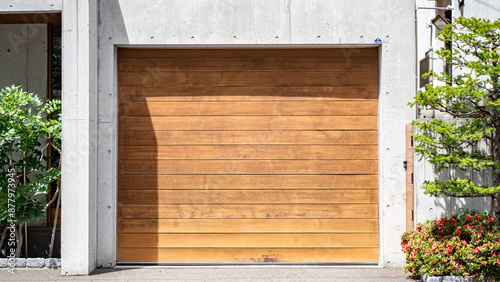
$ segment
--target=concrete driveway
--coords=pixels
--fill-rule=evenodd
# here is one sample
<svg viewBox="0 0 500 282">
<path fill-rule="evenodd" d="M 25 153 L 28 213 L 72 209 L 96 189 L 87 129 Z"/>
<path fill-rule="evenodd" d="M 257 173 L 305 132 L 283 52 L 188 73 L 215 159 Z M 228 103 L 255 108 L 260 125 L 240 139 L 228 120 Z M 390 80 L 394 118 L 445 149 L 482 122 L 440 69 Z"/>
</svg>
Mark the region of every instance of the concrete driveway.
<svg viewBox="0 0 500 282">
<path fill-rule="evenodd" d="M 111 269 L 99 269 L 89 276 L 61 276 L 59 268 L 55 270 L 47 269 L 17 269 L 14 274 L 7 273 L 7 269 L 0 269 L 0 281 L 65 281 L 69 280 L 84 281 L 405 281 L 410 282 L 415 280 L 409 279 L 409 275 L 405 273 L 402 268 L 394 268 L 358 267 L 354 268 L 325 266 L 291 267 L 287 266 L 243 267 L 236 266 L 200 267 L 190 267 L 180 266 L 178 267 L 118 267 Z"/>
</svg>

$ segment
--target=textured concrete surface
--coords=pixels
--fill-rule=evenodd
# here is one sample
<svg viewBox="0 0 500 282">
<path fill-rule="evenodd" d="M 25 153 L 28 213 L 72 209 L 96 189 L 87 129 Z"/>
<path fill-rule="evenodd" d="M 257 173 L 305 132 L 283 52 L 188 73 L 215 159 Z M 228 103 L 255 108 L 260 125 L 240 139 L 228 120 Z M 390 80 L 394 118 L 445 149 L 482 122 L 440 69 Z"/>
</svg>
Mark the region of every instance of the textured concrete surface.
<svg viewBox="0 0 500 282">
<path fill-rule="evenodd" d="M 0 3 L 0 12 L 14 13 L 25 12 L 57 12 L 62 10 L 62 0 L 32 1 L 34 0 L 2 0 Z"/>
<path fill-rule="evenodd" d="M 32 268 L 43 268 L 45 265 L 45 259 L 43 258 L 28 258 L 26 264 L 27 267 Z"/>
<path fill-rule="evenodd" d="M 61 276 L 59 270 L 41 269 L 20 269 L 11 274 L 5 269 L 0 269 L 0 281 L 65 281 L 69 280 L 86 281 L 415 281 L 408 278 L 401 268 L 351 268 L 329 267 L 260 267 L 255 267 L 117 267 L 113 269 L 97 269 L 89 276 Z"/>
<path fill-rule="evenodd" d="M 95 269 L 97 252 L 97 214 L 96 210 L 97 150 L 97 44 L 97 0 L 63 0 L 62 25 L 63 30 L 62 43 L 62 129 L 62 148 L 65 154 L 62 159 L 61 196 L 63 209 L 70 206 L 70 212 L 61 212 L 61 241 L 62 273 L 76 275 L 87 274 Z"/>
<path fill-rule="evenodd" d="M 61 259 L 59 258 L 49 258 L 45 259 L 45 266 L 49 268 L 56 268 L 61 267 Z"/>
<path fill-rule="evenodd" d="M 97 213 L 98 219 L 97 266 L 109 267 L 116 263 L 117 166 L 118 134 L 116 47 L 202 48 L 342 48 L 347 61 L 351 53 L 350 47 L 373 47 L 376 39 L 382 42 L 379 46 L 379 172 L 380 264 L 390 267 L 403 266 L 405 255 L 401 252 L 400 237 L 405 230 L 405 171 L 402 164 L 405 158 L 405 139 L 404 128 L 415 116 L 414 111 L 407 104 L 415 94 L 415 51 L 414 2 L 397 0 L 383 1 L 361 0 L 357 1 L 341 0 L 335 1 L 313 0 L 262 1 L 244 0 L 211 1 L 207 0 L 194 1 L 176 0 L 169 1 L 147 0 L 109 0 L 99 2 L 99 38 L 98 137 Z"/>
</svg>

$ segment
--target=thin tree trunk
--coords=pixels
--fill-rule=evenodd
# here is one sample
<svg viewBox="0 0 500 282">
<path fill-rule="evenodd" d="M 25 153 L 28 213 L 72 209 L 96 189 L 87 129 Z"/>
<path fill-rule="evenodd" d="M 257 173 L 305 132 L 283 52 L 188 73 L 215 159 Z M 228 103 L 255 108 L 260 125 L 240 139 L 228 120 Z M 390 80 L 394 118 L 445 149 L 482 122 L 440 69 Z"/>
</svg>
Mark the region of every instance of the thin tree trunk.
<svg viewBox="0 0 500 282">
<path fill-rule="evenodd" d="M 60 178 L 58 178 L 56 183 L 57 191 L 56 189 L 57 200 L 55 216 L 54 220 L 52 233 L 51 235 L 51 239 L 49 247 L 49 252 L 48 257 L 52 259 L 53 247 L 54 249 L 55 233 L 56 235 L 58 216 L 59 210 L 61 203 L 61 185 Z M 62 159 L 62 155 L 60 150 L 51 143 L 52 146 L 59 152 L 60 156 L 59 160 L 58 169 L 61 170 Z"/>
<path fill-rule="evenodd" d="M 55 237 L 57 226 L 58 216 L 61 198 L 60 193 L 56 196 L 58 197 L 56 207 L 55 216 L 54 220 L 52 233 L 51 235 L 51 239 L 49 247 L 49 252 L 48 257 L 52 259 L 52 255 L 54 246 Z M 58 185 L 59 187 L 59 182 Z"/>
<path fill-rule="evenodd" d="M 23 234 L 24 224 L 28 224 L 25 222 L 21 224 L 20 225 L 16 233 L 16 250 L 15 254 L 16 258 L 19 258 L 20 256 L 24 240 Z"/>
<path fill-rule="evenodd" d="M 5 239 L 8 228 L 8 221 L 6 221 L 2 234 L 0 241 L 0 248 L 2 247 Z"/>
<path fill-rule="evenodd" d="M 498 162 L 500 161 L 500 126 L 496 125 L 495 127 L 495 131 L 491 145 L 492 149 L 492 153 L 493 161 Z M 491 198 L 490 214 L 498 219 L 500 216 L 500 193 L 495 193 Z M 492 168 L 492 187 L 496 187 L 500 186 L 500 172 L 494 165 Z M 500 116 L 498 116 L 498 113 L 495 113 L 495 120 L 499 120 Z"/>
<path fill-rule="evenodd" d="M 491 201 L 490 214 L 495 217 L 500 219 L 500 193 L 497 193 L 491 197 Z"/>
<path fill-rule="evenodd" d="M 25 258 L 28 258 L 28 229 L 27 223 L 26 221 L 24 228 L 25 226 L 24 231 L 24 238 L 25 236 L 24 240 L 25 244 L 24 242 L 25 250 Z"/>
</svg>

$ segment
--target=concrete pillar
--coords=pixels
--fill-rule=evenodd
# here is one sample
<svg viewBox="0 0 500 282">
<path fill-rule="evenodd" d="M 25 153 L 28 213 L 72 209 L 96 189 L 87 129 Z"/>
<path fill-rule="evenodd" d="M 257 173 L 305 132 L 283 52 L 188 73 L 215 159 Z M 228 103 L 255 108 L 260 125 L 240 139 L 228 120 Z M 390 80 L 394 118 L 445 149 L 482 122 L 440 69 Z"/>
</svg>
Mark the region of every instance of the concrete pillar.
<svg viewBox="0 0 500 282">
<path fill-rule="evenodd" d="M 97 4 L 98 0 L 63 0 L 62 27 L 62 77 L 63 125 L 62 148 L 63 152 L 62 165 L 62 222 L 61 239 L 62 275 L 87 275 L 95 269 L 96 263 L 96 221 L 97 151 L 97 51 L 98 46 L 97 37 L 98 13 Z"/>
</svg>

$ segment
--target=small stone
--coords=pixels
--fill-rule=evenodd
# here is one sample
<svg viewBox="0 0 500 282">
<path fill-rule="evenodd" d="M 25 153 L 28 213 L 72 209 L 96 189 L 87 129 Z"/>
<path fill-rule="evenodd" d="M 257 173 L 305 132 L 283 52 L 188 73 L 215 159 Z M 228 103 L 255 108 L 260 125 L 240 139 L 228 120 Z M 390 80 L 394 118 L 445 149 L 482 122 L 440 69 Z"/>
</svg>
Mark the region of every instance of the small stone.
<svg viewBox="0 0 500 282">
<path fill-rule="evenodd" d="M 26 258 L 16 258 L 15 264 L 15 268 L 22 268 L 26 267 Z"/>
<path fill-rule="evenodd" d="M 444 276 L 443 278 L 443 282 L 463 282 L 463 277 L 459 276 Z"/>
<path fill-rule="evenodd" d="M 27 261 L 27 267 L 32 268 L 43 268 L 45 265 L 45 259 L 43 258 L 28 258 Z"/>
<path fill-rule="evenodd" d="M 426 282 L 441 282 L 443 281 L 443 277 L 441 276 L 429 276 L 425 275 L 423 278 L 423 281 Z"/>
<path fill-rule="evenodd" d="M 6 258 L 0 258 L 0 268 L 6 268 L 8 265 L 8 259 Z"/>
<path fill-rule="evenodd" d="M 45 266 L 49 268 L 57 268 L 61 267 L 61 259 L 57 258 L 49 258 L 45 259 Z"/>
</svg>

